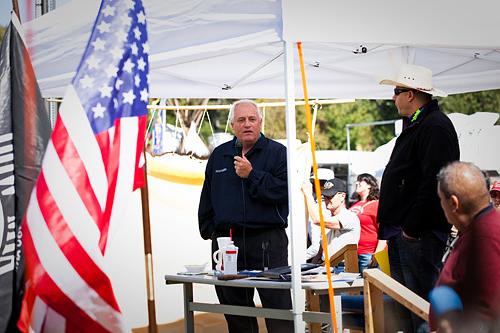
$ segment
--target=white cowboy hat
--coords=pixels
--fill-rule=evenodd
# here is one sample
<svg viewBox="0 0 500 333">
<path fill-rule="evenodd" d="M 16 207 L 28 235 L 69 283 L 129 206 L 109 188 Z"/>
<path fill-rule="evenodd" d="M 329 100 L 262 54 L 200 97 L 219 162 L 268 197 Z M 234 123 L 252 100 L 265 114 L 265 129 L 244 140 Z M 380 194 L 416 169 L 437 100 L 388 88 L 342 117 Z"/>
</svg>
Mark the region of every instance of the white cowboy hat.
<svg viewBox="0 0 500 333">
<path fill-rule="evenodd" d="M 432 71 L 427 68 L 421 66 L 409 64 L 402 64 L 396 77 L 384 79 L 379 82 L 379 84 L 383 84 L 409 88 L 417 90 L 436 96 L 446 97 L 447 93 L 444 92 L 433 87 L 432 82 Z"/>
</svg>

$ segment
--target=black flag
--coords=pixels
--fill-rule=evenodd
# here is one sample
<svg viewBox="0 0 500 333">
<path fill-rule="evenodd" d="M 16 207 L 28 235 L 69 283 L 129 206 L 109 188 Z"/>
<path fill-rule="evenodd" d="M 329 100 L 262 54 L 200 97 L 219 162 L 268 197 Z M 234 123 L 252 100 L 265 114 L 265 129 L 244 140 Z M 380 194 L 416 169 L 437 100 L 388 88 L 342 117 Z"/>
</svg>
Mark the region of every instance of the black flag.
<svg viewBox="0 0 500 333">
<path fill-rule="evenodd" d="M 49 116 L 45 108 L 26 47 L 23 40 L 18 18 L 13 14 L 12 19 L 5 33 L 0 50 L 0 310 L 0 332 L 15 331 L 22 300 L 23 280 L 22 237 L 21 222 L 34 184 L 38 176 L 42 159 L 51 131 Z"/>
</svg>

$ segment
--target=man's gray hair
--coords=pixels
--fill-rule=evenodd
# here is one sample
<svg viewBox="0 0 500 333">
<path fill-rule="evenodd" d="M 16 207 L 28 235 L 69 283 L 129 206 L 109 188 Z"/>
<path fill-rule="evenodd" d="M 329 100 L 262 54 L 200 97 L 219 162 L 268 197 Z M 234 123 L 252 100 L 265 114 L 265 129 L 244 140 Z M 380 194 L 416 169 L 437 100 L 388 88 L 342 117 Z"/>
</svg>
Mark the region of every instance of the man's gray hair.
<svg viewBox="0 0 500 333">
<path fill-rule="evenodd" d="M 486 181 L 483 173 L 474 163 L 455 161 L 443 167 L 439 172 L 437 176 L 439 189 L 446 199 L 454 195 L 458 198 L 463 208 L 464 213 L 469 214 L 473 213 L 479 208 L 485 208 L 483 207 L 489 200 L 489 196 L 486 185 Z"/>
<path fill-rule="evenodd" d="M 262 112 L 258 106 L 254 101 L 247 99 L 243 99 L 235 102 L 231 105 L 230 110 L 229 119 L 232 124 L 234 121 L 234 111 L 237 105 L 242 104 L 250 104 L 254 105 L 257 111 L 259 118 L 262 119 Z"/>
</svg>

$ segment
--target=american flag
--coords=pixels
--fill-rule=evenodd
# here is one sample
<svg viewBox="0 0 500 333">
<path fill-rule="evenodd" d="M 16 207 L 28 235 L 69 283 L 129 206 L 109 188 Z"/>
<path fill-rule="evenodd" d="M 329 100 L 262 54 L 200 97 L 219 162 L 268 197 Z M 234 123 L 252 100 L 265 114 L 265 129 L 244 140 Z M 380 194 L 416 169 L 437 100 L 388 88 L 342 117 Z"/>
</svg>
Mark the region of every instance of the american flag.
<svg viewBox="0 0 500 333">
<path fill-rule="evenodd" d="M 103 0 L 87 46 L 74 78 L 66 93 L 44 157 L 41 173 L 33 190 L 23 223 L 23 240 L 26 259 L 26 292 L 18 326 L 22 331 L 49 332 L 104 331 L 119 332 L 128 330 L 117 301 L 103 261 L 110 224 L 118 223 L 133 189 L 141 186 L 144 180 L 142 152 L 144 141 L 148 96 L 148 47 L 145 14 L 141 0 Z"/>
</svg>

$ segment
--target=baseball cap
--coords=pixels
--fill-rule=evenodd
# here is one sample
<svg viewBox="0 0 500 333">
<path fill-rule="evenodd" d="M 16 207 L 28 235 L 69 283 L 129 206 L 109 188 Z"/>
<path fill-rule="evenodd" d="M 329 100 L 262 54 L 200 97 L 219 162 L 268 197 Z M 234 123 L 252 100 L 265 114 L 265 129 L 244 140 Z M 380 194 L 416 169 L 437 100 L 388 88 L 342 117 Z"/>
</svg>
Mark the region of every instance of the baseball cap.
<svg viewBox="0 0 500 333">
<path fill-rule="evenodd" d="M 490 193 L 494 191 L 499 191 L 500 193 L 500 181 L 495 181 L 492 186 L 490 192 Z"/>
<path fill-rule="evenodd" d="M 324 181 L 335 178 L 334 173 L 334 171 L 328 168 L 319 168 L 317 169 L 318 179 L 320 180 L 324 180 Z M 314 180 L 314 173 L 311 173 L 310 180 Z"/>
<path fill-rule="evenodd" d="M 347 190 L 346 184 L 343 180 L 336 178 L 326 181 L 321 192 L 323 196 L 327 197 L 331 197 L 335 196 L 336 193 L 341 192 L 345 192 L 346 194 Z"/>
</svg>

